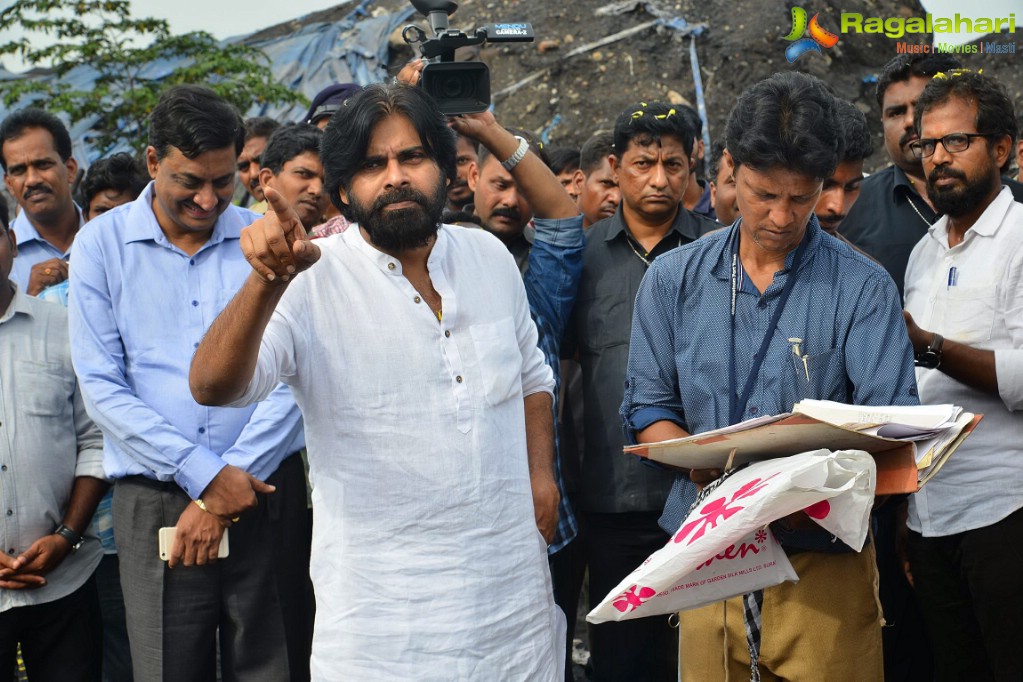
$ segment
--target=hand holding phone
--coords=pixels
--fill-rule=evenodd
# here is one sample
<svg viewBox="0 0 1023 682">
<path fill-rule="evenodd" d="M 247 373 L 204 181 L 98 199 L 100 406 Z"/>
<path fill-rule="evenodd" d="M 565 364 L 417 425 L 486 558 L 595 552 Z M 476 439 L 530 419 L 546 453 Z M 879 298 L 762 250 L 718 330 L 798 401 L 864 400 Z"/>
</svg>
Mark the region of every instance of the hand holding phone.
<svg viewBox="0 0 1023 682">
<path fill-rule="evenodd" d="M 158 538 L 160 559 L 164 561 L 169 561 L 176 536 L 176 527 L 164 527 L 159 529 Z M 229 552 L 228 529 L 224 529 L 217 555 L 219 559 L 225 558 L 229 556 Z"/>
</svg>

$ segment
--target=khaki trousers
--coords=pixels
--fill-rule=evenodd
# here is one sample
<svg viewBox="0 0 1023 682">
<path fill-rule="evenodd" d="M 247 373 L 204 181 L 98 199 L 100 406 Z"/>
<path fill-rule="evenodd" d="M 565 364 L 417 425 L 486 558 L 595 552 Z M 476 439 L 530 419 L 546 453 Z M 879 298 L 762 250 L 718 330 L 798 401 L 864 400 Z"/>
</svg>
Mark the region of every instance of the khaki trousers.
<svg viewBox="0 0 1023 682">
<path fill-rule="evenodd" d="M 800 578 L 798 583 L 787 582 L 764 590 L 760 672 L 763 682 L 775 680 L 844 682 L 868 682 L 884 680 L 881 629 L 883 622 L 876 590 L 877 573 L 873 543 L 858 553 L 832 554 L 805 552 L 791 556 L 790 560 Z M 701 608 L 682 612 L 680 616 L 680 675 L 683 682 L 741 681 L 750 679 L 750 659 L 746 640 L 742 596 Z"/>
</svg>

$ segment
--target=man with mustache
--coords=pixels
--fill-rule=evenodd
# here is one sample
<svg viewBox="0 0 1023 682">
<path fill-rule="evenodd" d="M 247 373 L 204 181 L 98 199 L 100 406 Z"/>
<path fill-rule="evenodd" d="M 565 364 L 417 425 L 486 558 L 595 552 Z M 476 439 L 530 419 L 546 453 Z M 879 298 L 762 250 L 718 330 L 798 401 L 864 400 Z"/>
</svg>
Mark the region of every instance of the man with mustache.
<svg viewBox="0 0 1023 682">
<path fill-rule="evenodd" d="M 315 516 L 312 567 L 318 611 L 311 663 L 313 679 L 516 679 L 552 682 L 562 676 L 564 620 L 552 600 L 545 545 L 553 536 L 558 498 L 553 469 L 552 373 L 544 362 L 519 271 L 503 245 L 486 231 L 439 224 L 455 169 L 455 136 L 433 101 L 421 88 L 399 84 L 371 86 L 348 100 L 346 116 L 331 119 L 322 149 L 330 200 L 356 224 L 339 236 L 310 242 L 298 218 L 276 192 L 266 190 L 274 211 L 244 231 L 241 245 L 253 268 L 247 282 L 211 327 L 194 357 L 190 384 L 199 403 L 242 405 L 261 398 L 280 379 L 291 385 L 305 417 Z M 570 216 L 575 209 L 545 164 L 485 112 L 456 125 L 485 144 L 528 193 L 560 192 Z M 319 352 L 327 338 L 338 352 Z"/>
<path fill-rule="evenodd" d="M 863 180 L 863 161 L 874 152 L 864 114 L 850 102 L 836 98 L 836 112 L 845 144 L 843 154 L 833 174 L 824 181 L 821 193 L 814 210 L 822 230 L 832 236 L 848 243 L 856 248 L 846 237 L 839 233 L 838 228 L 858 198 Z"/>
<path fill-rule="evenodd" d="M 134 675 L 139 680 L 307 679 L 311 624 L 303 608 L 310 587 L 308 569 L 309 522 L 306 502 L 301 415 L 287 387 L 278 386 L 265 401 L 243 410 L 213 409 L 195 404 L 187 390 L 188 363 L 204 332 L 251 271 L 239 246 L 240 232 L 259 216 L 231 204 L 244 133 L 242 119 L 231 105 L 203 86 L 185 85 L 166 89 L 151 114 L 146 163 L 152 181 L 134 202 L 90 220 L 74 243 L 68 307 L 73 359 L 88 413 L 104 432 L 104 469 L 114 481 L 113 513 Z M 165 562 L 160 560 L 159 532 L 164 527 L 177 527 Z M 217 559 L 225 531 L 228 536 L 228 557 Z"/>
<path fill-rule="evenodd" d="M 34 297 L 45 288 L 66 281 L 68 273 L 67 262 L 73 241 L 84 220 L 80 210 L 72 199 L 71 188 L 79 167 L 72 154 L 72 143 L 67 129 L 57 117 L 40 109 L 31 107 L 13 112 L 0 125 L 0 162 L 5 172 L 4 183 L 21 208 L 21 212 L 11 225 L 18 237 L 18 253 L 10 277 L 23 292 Z"/>
<path fill-rule="evenodd" d="M 500 239 L 509 249 L 521 270 L 525 271 L 533 238 L 533 231 L 527 228 L 533 217 L 533 211 L 529 199 L 521 190 L 514 177 L 485 146 L 479 146 L 477 161 L 470 166 L 468 173 L 468 186 L 473 194 L 472 212 L 481 219 L 483 228 Z M 546 167 L 550 168 L 549 160 L 538 139 L 526 131 L 509 128 L 508 132 L 526 144 L 529 151 L 543 162 Z"/>
<path fill-rule="evenodd" d="M 871 175 L 862 182 L 860 199 L 850 210 L 842 225 L 842 233 L 851 241 L 881 263 L 892 277 L 902 295 L 906 264 L 913 247 L 941 215 L 933 206 L 928 195 L 921 163 L 909 147 L 917 138 L 914 120 L 916 102 L 925 86 L 936 73 L 959 68 L 962 64 L 951 54 L 899 55 L 883 66 L 876 89 L 876 98 L 880 108 L 885 148 L 894 164 Z M 1006 181 L 1018 202 L 1023 199 L 1023 186 L 1013 181 Z"/>
<path fill-rule="evenodd" d="M 739 211 L 736 200 L 737 195 L 734 174 L 734 168 L 730 155 L 726 155 L 723 143 L 719 142 L 714 145 L 711 172 L 715 179 L 711 183 L 711 202 L 714 209 L 717 221 L 724 225 L 729 226 L 739 217 Z"/>
<path fill-rule="evenodd" d="M 651 102 L 632 105 L 617 116 L 613 134 L 614 148 L 609 163 L 622 197 L 616 213 L 589 228 L 578 297 L 566 344 L 568 353 L 576 349 L 583 379 L 584 446 L 580 476 L 579 503 L 585 529 L 591 605 L 595 604 L 669 538 L 657 523 L 672 484 L 672 476 L 622 455 L 624 437 L 617 411 L 624 392 L 634 300 L 649 265 L 664 254 L 719 227 L 717 222 L 687 211 L 682 204 L 688 180 L 696 133 L 679 110 L 666 103 Z M 677 678 L 675 631 L 662 619 L 643 619 L 590 626 L 594 680 L 673 680 Z"/>
<path fill-rule="evenodd" d="M 307 231 L 321 223 L 327 199 L 323 191 L 323 170 L 319 149 L 322 133 L 320 129 L 310 124 L 285 124 L 273 133 L 261 157 L 262 167 L 259 174 L 260 185 L 264 188 L 271 187 L 283 196 L 295 210 Z"/>
<path fill-rule="evenodd" d="M 576 174 L 576 183 L 579 188 L 578 204 L 583 215 L 583 228 L 587 229 L 596 223 L 615 214 L 622 197 L 610 165 L 610 158 L 614 151 L 613 142 L 613 134 L 609 131 L 603 131 L 595 134 L 583 144 L 580 153 L 580 167 Z"/>
<path fill-rule="evenodd" d="M 1018 549 L 1023 543 L 1023 306 L 1023 209 L 1000 178 L 1012 154 L 1017 131 L 1012 102 L 1003 86 L 987 75 L 962 71 L 936 75 L 919 96 L 915 117 L 919 137 L 913 149 L 921 158 L 929 196 L 941 217 L 912 251 L 906 274 L 906 323 L 917 357 L 917 376 L 922 403 L 953 403 L 984 415 L 984 420 L 927 485 L 909 499 L 907 551 L 911 576 L 931 639 L 937 679 L 1013 680 L 1019 677 L 1018 653 L 1023 642 L 1023 587 L 1018 579 L 1023 565 Z"/>
<path fill-rule="evenodd" d="M 262 186 L 260 185 L 259 174 L 261 167 L 261 156 L 270 137 L 281 124 L 276 120 L 265 116 L 246 118 L 245 125 L 245 138 L 244 145 L 237 158 L 238 179 L 249 195 L 245 200 L 249 205 L 249 209 L 257 213 L 263 213 L 266 209 Z"/>
<path fill-rule="evenodd" d="M 475 143 L 466 137 L 458 135 L 456 145 L 457 154 L 456 159 L 456 178 L 452 181 L 447 190 L 447 209 L 454 212 L 461 211 L 473 201 L 473 192 L 468 183 L 468 177 L 471 166 L 479 161 Z"/>
</svg>

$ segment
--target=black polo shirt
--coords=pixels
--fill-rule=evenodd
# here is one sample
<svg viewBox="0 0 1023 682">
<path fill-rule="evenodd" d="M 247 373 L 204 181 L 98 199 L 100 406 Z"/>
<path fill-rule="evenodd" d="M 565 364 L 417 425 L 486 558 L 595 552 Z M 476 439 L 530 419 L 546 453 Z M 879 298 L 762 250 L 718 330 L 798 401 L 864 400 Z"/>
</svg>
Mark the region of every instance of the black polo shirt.
<svg viewBox="0 0 1023 682">
<path fill-rule="evenodd" d="M 674 474 L 644 465 L 639 458 L 623 454 L 624 438 L 619 409 L 623 399 L 634 303 L 642 279 L 651 260 L 722 226 L 716 222 L 681 208 L 670 231 L 649 254 L 629 235 L 620 206 L 615 215 L 595 223 L 588 231 L 579 291 L 565 345 L 569 358 L 576 349 L 583 378 L 584 444 L 579 475 L 579 505 L 584 512 L 611 513 L 662 510 L 674 478 Z"/>
<path fill-rule="evenodd" d="M 893 165 L 863 179 L 860 196 L 840 225 L 838 230 L 854 244 L 879 262 L 895 280 L 901 298 L 904 292 L 904 279 L 909 257 L 915 245 L 927 232 L 930 226 L 940 218 L 918 194 L 903 171 Z M 1017 201 L 1023 201 L 1023 184 L 1004 178 L 1002 183 L 1008 185 Z"/>
</svg>

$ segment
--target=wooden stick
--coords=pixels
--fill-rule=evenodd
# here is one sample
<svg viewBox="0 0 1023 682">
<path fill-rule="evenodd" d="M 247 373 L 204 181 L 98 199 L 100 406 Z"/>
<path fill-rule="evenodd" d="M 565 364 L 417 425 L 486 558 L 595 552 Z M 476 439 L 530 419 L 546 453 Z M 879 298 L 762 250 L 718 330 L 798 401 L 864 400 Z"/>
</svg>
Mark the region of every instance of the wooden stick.
<svg viewBox="0 0 1023 682">
<path fill-rule="evenodd" d="M 736 448 L 733 448 L 730 453 L 726 463 L 725 470 L 726 472 L 732 469 L 733 460 L 736 453 Z"/>
</svg>

